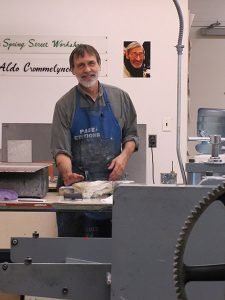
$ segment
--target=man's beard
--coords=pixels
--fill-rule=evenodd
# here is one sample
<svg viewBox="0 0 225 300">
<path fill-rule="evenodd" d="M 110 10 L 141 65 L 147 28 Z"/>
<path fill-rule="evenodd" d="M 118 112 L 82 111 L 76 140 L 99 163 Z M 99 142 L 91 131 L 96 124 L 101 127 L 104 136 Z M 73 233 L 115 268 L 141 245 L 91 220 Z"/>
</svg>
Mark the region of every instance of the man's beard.
<svg viewBox="0 0 225 300">
<path fill-rule="evenodd" d="M 90 73 L 93 77 L 93 79 L 91 80 L 85 80 L 82 76 L 78 77 L 77 78 L 79 83 L 83 86 L 87 88 L 91 88 L 91 87 L 95 86 L 98 81 L 98 73 L 94 73 L 92 72 Z"/>
<path fill-rule="evenodd" d="M 140 68 L 134 68 L 131 64 L 129 60 L 125 58 L 124 61 L 125 66 L 127 70 L 128 70 L 131 75 L 131 77 L 143 77 L 143 66 Z"/>
</svg>

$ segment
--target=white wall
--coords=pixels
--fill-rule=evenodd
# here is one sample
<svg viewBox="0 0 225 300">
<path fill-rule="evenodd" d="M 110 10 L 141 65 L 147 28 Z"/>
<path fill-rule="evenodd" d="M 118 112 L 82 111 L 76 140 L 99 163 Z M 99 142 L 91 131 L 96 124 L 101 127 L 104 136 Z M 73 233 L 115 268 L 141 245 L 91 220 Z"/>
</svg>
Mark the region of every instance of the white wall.
<svg viewBox="0 0 225 300">
<path fill-rule="evenodd" d="M 176 9 L 172 0 L 143 0 L 139 2 L 132 0 L 115 1 L 91 0 L 82 1 L 70 0 L 63 1 L 57 0 L 6 0 L 0 0 L 0 34 L 17 35 L 92 36 L 108 36 L 109 61 L 108 66 L 108 77 L 102 79 L 103 82 L 116 85 L 128 91 L 136 108 L 138 115 L 138 123 L 146 123 L 148 127 L 148 134 L 158 134 L 157 147 L 154 151 L 155 167 L 155 182 L 159 183 L 161 172 L 170 172 L 172 161 L 174 161 L 174 170 L 180 175 L 176 153 L 177 62 L 177 53 L 175 48 L 177 41 L 179 23 Z M 0 122 L 51 122 L 55 102 L 75 83 L 73 78 L 6 77 L 0 76 Z M 151 79 L 133 79 L 122 78 L 122 57 L 121 53 L 124 40 L 151 40 Z M 186 83 L 187 79 L 187 51 L 188 9 L 186 0 L 179 0 L 185 19 L 184 55 L 182 57 L 182 108 L 181 149 L 184 162 L 186 161 L 187 111 Z M 172 132 L 162 132 L 162 120 L 166 117 L 172 117 Z M 147 169 L 147 183 L 152 184 L 151 167 L 151 151 L 147 149 L 148 164 Z"/>
</svg>

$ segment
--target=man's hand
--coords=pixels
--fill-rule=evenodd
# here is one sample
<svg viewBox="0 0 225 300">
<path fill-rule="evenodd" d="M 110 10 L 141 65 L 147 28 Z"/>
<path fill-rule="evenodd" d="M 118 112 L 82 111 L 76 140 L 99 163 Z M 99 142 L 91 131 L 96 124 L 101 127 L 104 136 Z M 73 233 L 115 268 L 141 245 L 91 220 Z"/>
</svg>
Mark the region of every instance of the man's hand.
<svg viewBox="0 0 225 300">
<path fill-rule="evenodd" d="M 113 159 L 109 167 L 107 168 L 110 170 L 112 170 L 109 176 L 109 180 L 111 181 L 115 181 L 121 179 L 122 176 L 124 172 L 125 168 L 127 164 L 128 158 L 122 152 L 121 154 Z"/>
<path fill-rule="evenodd" d="M 68 186 L 74 183 L 79 182 L 84 180 L 84 176 L 81 175 L 76 173 L 69 173 L 65 175 L 64 175 L 63 179 L 64 183 L 64 185 Z"/>
<path fill-rule="evenodd" d="M 84 176 L 80 175 L 81 174 L 73 173 L 72 170 L 72 165 L 71 158 L 64 154 L 58 154 L 56 158 L 57 167 L 61 175 L 64 182 L 64 185 L 70 185 L 76 182 L 79 182 L 84 180 Z"/>
<path fill-rule="evenodd" d="M 108 168 L 110 170 L 112 170 L 110 174 L 109 179 L 111 181 L 120 180 L 124 172 L 129 159 L 134 151 L 135 151 L 135 145 L 134 141 L 128 141 L 124 146 L 123 150 L 121 153 L 121 154 L 114 158 Z"/>
</svg>

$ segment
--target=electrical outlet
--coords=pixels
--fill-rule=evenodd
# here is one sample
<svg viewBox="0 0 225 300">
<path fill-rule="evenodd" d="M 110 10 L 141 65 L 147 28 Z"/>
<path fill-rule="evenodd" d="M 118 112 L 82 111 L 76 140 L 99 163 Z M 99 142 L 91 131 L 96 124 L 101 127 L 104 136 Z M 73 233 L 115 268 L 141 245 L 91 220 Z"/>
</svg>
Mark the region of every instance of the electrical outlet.
<svg viewBox="0 0 225 300">
<path fill-rule="evenodd" d="M 149 135 L 148 137 L 149 147 L 151 148 L 155 148 L 157 145 L 157 136 L 155 135 Z"/>
</svg>

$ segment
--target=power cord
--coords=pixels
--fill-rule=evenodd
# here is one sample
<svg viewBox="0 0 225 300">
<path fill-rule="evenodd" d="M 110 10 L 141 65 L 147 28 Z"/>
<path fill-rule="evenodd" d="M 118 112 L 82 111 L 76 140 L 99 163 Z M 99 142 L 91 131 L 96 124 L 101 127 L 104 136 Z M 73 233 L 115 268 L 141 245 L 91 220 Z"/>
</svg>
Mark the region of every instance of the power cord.
<svg viewBox="0 0 225 300">
<path fill-rule="evenodd" d="M 153 147 L 150 147 L 151 149 L 152 165 L 152 178 L 153 184 L 155 184 L 154 171 L 154 158 Z"/>
</svg>

